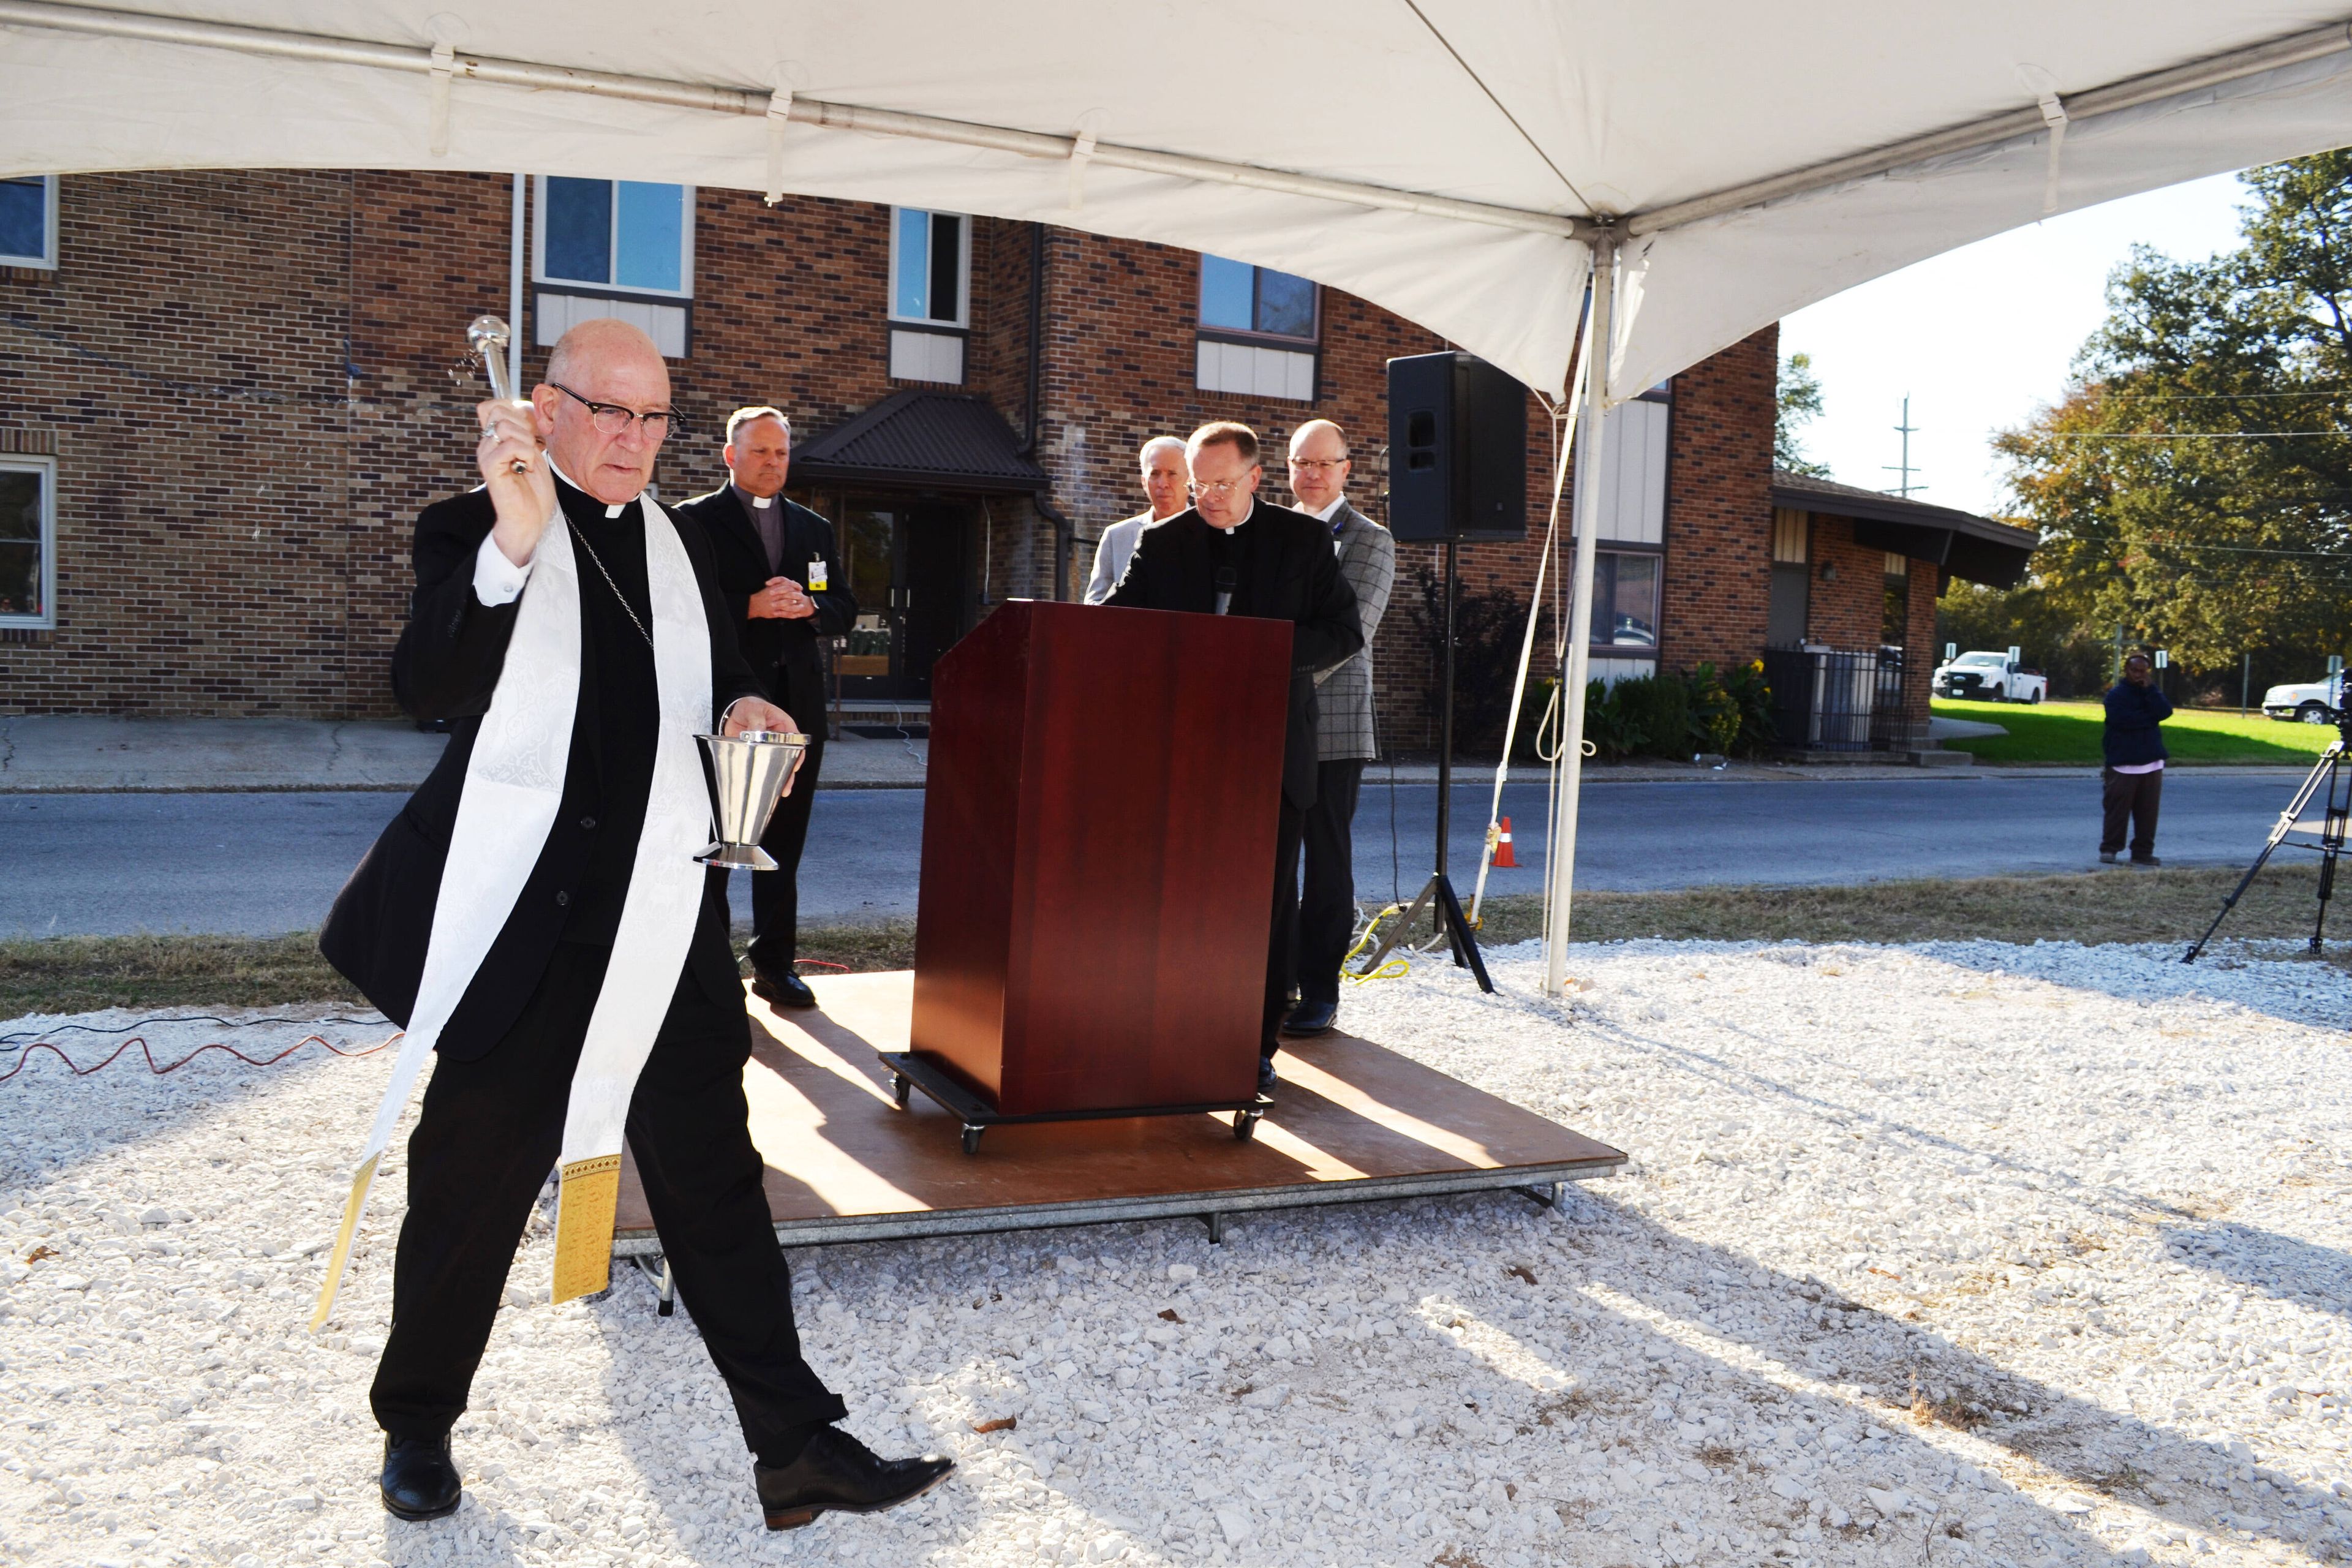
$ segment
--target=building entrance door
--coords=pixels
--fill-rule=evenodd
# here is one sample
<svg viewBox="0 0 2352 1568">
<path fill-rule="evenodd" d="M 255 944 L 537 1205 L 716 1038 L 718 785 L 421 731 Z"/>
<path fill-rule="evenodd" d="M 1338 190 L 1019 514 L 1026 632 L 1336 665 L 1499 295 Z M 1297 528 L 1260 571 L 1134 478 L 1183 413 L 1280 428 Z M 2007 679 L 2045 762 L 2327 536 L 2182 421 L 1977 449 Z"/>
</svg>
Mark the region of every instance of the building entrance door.
<svg viewBox="0 0 2352 1568">
<path fill-rule="evenodd" d="M 847 700 L 919 700 L 929 698 L 931 666 L 962 634 L 966 541 L 975 511 L 968 502 L 851 494 L 845 499 L 838 515 L 844 571 L 860 608 L 837 667 L 841 697 Z"/>
</svg>

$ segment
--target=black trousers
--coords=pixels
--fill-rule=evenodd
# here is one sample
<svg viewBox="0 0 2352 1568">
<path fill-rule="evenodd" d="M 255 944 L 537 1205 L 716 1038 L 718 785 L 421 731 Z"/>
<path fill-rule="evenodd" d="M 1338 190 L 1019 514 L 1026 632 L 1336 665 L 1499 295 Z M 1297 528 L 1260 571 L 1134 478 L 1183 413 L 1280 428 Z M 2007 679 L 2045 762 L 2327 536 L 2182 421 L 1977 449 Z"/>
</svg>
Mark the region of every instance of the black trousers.
<svg viewBox="0 0 2352 1568">
<path fill-rule="evenodd" d="M 813 740 L 799 767 L 792 792 L 778 804 L 761 845 L 778 862 L 778 870 L 751 872 L 753 937 L 748 951 L 755 968 L 769 973 L 790 974 L 796 956 L 797 875 L 823 761 L 827 721 L 821 668 L 813 658 L 781 663 L 771 677 L 772 689 L 780 693 L 777 700 Z"/>
<path fill-rule="evenodd" d="M 1302 834 L 1304 888 L 1298 906 L 1295 981 L 1301 1001 L 1338 1004 L 1339 973 L 1354 933 L 1355 900 L 1352 869 L 1352 818 L 1356 811 L 1364 764 L 1363 759 L 1325 760 L 1318 764 L 1317 802 L 1304 813 Z"/>
<path fill-rule="evenodd" d="M 1288 1011 L 1298 912 L 1297 874 L 1306 808 L 1297 807 L 1284 795 L 1279 808 L 1275 878 L 1261 1047 L 1262 1059 L 1271 1059 L 1277 1050 L 1279 1026 Z"/>
<path fill-rule="evenodd" d="M 395 1258 L 393 1325 L 371 1394 L 378 1423 L 392 1436 L 436 1437 L 458 1418 L 490 1332 L 517 1244 L 539 1191 L 557 1162 L 570 1086 L 610 949 L 560 942 L 536 993 L 502 1041 L 477 1061 L 437 1060 L 409 1147 L 409 1205 Z M 625 1130 L 678 1293 L 731 1394 L 747 1443 L 754 1451 L 784 1444 L 810 1426 L 841 1420 L 845 1409 L 803 1359 L 794 1322 L 788 1268 L 772 1228 L 762 1184 L 763 1163 L 749 1135 L 741 1073 L 750 1051 L 744 1010 L 713 1001 L 689 973 L 682 976 L 633 1098 Z"/>
<path fill-rule="evenodd" d="M 2131 858 L 2143 860 L 2153 854 L 2164 771 L 2133 774 L 2120 773 L 2110 767 L 2103 770 L 2103 826 L 2100 848 L 2102 854 L 2116 852 L 2125 847 L 2127 822 L 2133 830 L 2129 845 Z"/>
</svg>

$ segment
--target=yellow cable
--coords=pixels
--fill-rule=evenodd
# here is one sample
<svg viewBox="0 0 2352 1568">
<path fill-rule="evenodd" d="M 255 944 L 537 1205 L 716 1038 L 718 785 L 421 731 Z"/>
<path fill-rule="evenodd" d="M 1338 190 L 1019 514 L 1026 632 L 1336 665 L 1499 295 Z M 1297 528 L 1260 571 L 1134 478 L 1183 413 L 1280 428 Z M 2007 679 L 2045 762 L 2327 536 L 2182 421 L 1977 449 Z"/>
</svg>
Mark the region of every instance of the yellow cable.
<svg viewBox="0 0 2352 1568">
<path fill-rule="evenodd" d="M 1383 919 L 1392 915 L 1402 916 L 1404 911 L 1402 906 L 1392 903 L 1375 913 L 1367 922 L 1362 933 L 1342 960 L 1341 975 L 1350 983 L 1360 984 L 1373 980 L 1402 977 L 1410 972 L 1409 962 L 1403 958 L 1391 959 L 1370 973 L 1358 975 L 1347 967 L 1373 944 L 1379 923 Z"/>
</svg>

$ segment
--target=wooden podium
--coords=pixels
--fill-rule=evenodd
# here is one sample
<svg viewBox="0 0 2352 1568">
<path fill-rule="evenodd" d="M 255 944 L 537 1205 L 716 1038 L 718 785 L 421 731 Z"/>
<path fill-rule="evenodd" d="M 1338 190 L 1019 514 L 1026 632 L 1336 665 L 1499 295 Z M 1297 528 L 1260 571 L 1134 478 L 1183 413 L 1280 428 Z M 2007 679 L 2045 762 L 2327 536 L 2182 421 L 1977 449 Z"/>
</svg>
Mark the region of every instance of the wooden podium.
<svg viewBox="0 0 2352 1568">
<path fill-rule="evenodd" d="M 1283 621 L 1015 600 L 998 609 L 935 665 L 910 1037 L 905 1058 L 891 1057 L 902 1104 L 911 1083 L 964 1115 L 968 1152 L 991 1122 L 1244 1108 L 1255 1104 L 1292 633 Z"/>
</svg>

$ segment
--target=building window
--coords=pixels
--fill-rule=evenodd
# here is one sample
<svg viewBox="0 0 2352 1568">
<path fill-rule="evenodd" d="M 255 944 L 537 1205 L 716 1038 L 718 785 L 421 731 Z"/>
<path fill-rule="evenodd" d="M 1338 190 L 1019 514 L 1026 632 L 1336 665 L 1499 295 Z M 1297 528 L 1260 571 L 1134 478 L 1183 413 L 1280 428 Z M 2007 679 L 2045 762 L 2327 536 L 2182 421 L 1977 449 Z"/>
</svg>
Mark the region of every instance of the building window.
<svg viewBox="0 0 2352 1568">
<path fill-rule="evenodd" d="M 592 319 L 614 317 L 641 328 L 667 358 L 685 358 L 689 348 L 694 244 L 694 186 L 669 184 L 544 176 L 536 181 L 537 216 L 534 262 L 538 344 L 551 347 L 573 324 Z"/>
<path fill-rule="evenodd" d="M 685 185 L 546 176 L 540 183 L 541 213 L 538 277 L 541 282 L 576 284 L 626 292 L 682 297 L 692 295 L 692 188 Z"/>
<path fill-rule="evenodd" d="M 1310 279 L 1205 254 L 1202 257 L 1199 323 L 1202 328 L 1314 342 L 1318 338 L 1318 289 Z"/>
<path fill-rule="evenodd" d="M 35 175 L 0 180 L 0 265 L 51 268 L 57 266 L 58 185 L 56 175 Z"/>
<path fill-rule="evenodd" d="M 1660 555 L 1602 551 L 1596 553 L 1591 646 L 1624 649 L 1655 650 L 1658 644 Z"/>
<path fill-rule="evenodd" d="M 1798 509 L 1777 508 L 1773 509 L 1766 647 L 1780 648 L 1797 647 L 1804 642 L 1808 625 L 1810 582 L 1808 563 L 1811 513 Z"/>
<path fill-rule="evenodd" d="M 1885 554 L 1884 591 L 1881 640 L 1882 647 L 1901 649 L 1906 643 L 1909 615 L 1909 589 L 1908 559 L 1900 553 L 1890 552 Z"/>
<path fill-rule="evenodd" d="M 889 374 L 896 379 L 961 386 L 964 381 L 965 331 L 969 325 L 971 219 L 963 215 L 900 207 L 892 209 L 889 272 Z"/>
<path fill-rule="evenodd" d="M 55 548 L 55 465 L 48 458 L 0 457 L 0 626 L 45 627 L 54 626 Z"/>
<path fill-rule="evenodd" d="M 1195 383 L 1201 390 L 1312 403 L 1318 392 L 1318 358 L 1314 346 L 1319 336 L 1319 289 L 1309 279 L 1205 254 L 1201 259 Z"/>
<path fill-rule="evenodd" d="M 890 312 L 894 320 L 959 328 L 968 326 L 969 258 L 969 220 L 961 215 L 908 208 L 893 208 Z"/>
</svg>

